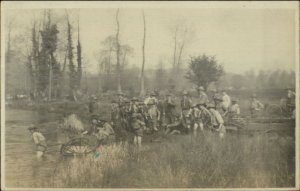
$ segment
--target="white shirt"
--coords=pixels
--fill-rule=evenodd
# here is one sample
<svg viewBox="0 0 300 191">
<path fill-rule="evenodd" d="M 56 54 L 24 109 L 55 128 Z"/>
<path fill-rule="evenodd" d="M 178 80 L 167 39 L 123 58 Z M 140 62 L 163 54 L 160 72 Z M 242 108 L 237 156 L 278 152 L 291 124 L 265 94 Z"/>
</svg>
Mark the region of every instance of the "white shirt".
<svg viewBox="0 0 300 191">
<path fill-rule="evenodd" d="M 222 105 L 226 108 L 228 108 L 230 106 L 231 102 L 231 101 L 230 97 L 226 94 L 222 96 Z"/>
<path fill-rule="evenodd" d="M 39 132 L 34 132 L 32 135 L 32 137 L 34 141 L 34 142 L 36 145 L 41 143 L 42 142 L 46 141 L 45 140 L 45 137 Z"/>
</svg>

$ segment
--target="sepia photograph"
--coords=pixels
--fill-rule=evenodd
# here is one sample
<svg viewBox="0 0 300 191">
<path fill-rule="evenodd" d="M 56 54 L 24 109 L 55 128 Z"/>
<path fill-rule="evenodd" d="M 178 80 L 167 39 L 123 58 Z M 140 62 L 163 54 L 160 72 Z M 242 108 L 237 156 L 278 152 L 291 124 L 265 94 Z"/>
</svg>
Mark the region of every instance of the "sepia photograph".
<svg viewBox="0 0 300 191">
<path fill-rule="evenodd" d="M 50 1 L 41 2 L 27 1 L 16 2 L 3 1 L 1 5 L 1 190 L 5 190 L 124 189 L 172 190 L 176 189 L 223 190 L 262 190 L 266 189 L 287 190 L 299 190 L 299 9 L 299 1 L 261 2 L 256 1 L 222 2 L 186 2 L 174 1 L 116 2 Z"/>
</svg>

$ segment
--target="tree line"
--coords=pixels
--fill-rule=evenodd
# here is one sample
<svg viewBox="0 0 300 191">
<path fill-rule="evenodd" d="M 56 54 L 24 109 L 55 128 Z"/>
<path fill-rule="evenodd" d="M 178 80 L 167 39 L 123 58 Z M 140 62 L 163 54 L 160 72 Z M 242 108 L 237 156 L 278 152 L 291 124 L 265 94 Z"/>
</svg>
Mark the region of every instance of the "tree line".
<svg viewBox="0 0 300 191">
<path fill-rule="evenodd" d="M 98 62 L 98 70 L 97 74 L 86 73 L 87 62 L 83 57 L 80 36 L 80 22 L 79 12 L 71 14 L 65 9 L 63 16 L 58 16 L 50 10 L 43 10 L 37 19 L 33 19 L 27 35 L 23 34 L 11 39 L 13 20 L 8 23 L 6 53 L 6 93 L 15 94 L 17 90 L 30 95 L 31 100 L 58 100 L 66 97 L 71 100 L 76 101 L 85 93 L 92 94 L 99 94 L 112 91 L 127 91 L 133 94 L 143 96 L 152 89 L 167 91 L 180 90 L 202 86 L 206 89 L 261 89 L 295 87 L 295 72 L 280 70 L 268 71 L 262 70 L 256 73 L 252 70 L 241 74 L 225 73 L 224 68 L 217 60 L 215 56 L 204 55 L 192 56 L 188 59 L 183 59 L 185 47 L 189 44 L 194 34 L 193 29 L 181 23 L 176 23 L 174 27 L 170 29 L 173 42 L 173 50 L 169 53 L 173 56 L 170 61 L 163 59 L 159 60 L 154 69 L 145 69 L 147 62 L 145 55 L 147 48 L 147 17 L 142 9 L 141 14 L 143 29 L 143 38 L 141 42 L 142 58 L 141 66 L 130 65 L 129 58 L 134 56 L 134 49 L 128 44 L 122 43 L 119 16 L 121 11 L 117 9 L 115 13 L 115 23 L 116 27 L 115 34 L 108 35 L 101 43 L 95 57 Z M 167 63 L 171 63 L 172 68 L 166 68 Z"/>
</svg>

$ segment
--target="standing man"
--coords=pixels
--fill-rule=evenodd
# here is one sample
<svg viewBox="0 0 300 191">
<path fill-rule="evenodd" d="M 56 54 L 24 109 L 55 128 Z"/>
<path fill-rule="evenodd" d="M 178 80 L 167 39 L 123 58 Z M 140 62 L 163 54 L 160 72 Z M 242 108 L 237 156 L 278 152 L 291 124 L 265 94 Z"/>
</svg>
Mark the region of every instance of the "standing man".
<svg viewBox="0 0 300 191">
<path fill-rule="evenodd" d="M 164 111 L 163 115 L 164 115 L 166 120 L 166 124 L 170 124 L 174 123 L 176 112 L 176 104 L 172 97 L 172 95 L 168 93 L 167 96 L 166 100 L 165 101 Z"/>
<path fill-rule="evenodd" d="M 199 102 L 202 103 L 206 104 L 210 102 L 209 101 L 207 94 L 206 94 L 204 89 L 201 85 L 198 89 L 199 93 Z"/>
<path fill-rule="evenodd" d="M 222 89 L 222 110 L 223 108 L 224 112 L 227 112 L 229 107 L 231 104 L 231 100 L 229 96 L 224 89 L 223 91 Z"/>
<path fill-rule="evenodd" d="M 287 109 L 289 112 L 293 112 L 295 109 L 295 107 L 296 95 L 294 91 L 293 92 L 291 88 L 287 88 L 287 100 L 286 105 Z"/>
<path fill-rule="evenodd" d="M 33 126 L 28 129 L 32 135 L 33 140 L 36 146 L 37 155 L 37 159 L 40 160 L 42 156 L 43 157 L 45 152 L 47 148 L 47 145 L 46 140 L 42 133 L 37 130 L 37 127 Z"/>
<path fill-rule="evenodd" d="M 150 100 L 148 104 L 149 106 L 148 111 L 148 115 L 150 123 L 152 130 L 157 131 L 158 131 L 157 127 L 158 125 L 158 121 L 160 121 L 160 113 L 158 109 L 156 104 L 155 104 L 154 100 Z"/>
<path fill-rule="evenodd" d="M 139 115 L 135 113 L 135 114 L 132 115 L 131 120 L 131 126 L 133 130 L 134 134 L 134 145 L 139 149 L 140 149 L 142 145 L 142 141 L 143 133 L 145 128 L 145 124 L 141 119 L 140 121 Z"/>
<path fill-rule="evenodd" d="M 146 106 L 147 104 L 148 106 L 148 104 L 152 99 L 154 103 L 156 106 L 158 102 L 158 101 L 156 97 L 156 93 L 155 92 L 151 92 L 149 97 L 146 98 L 144 102 Z"/>
<path fill-rule="evenodd" d="M 183 120 L 183 122 L 186 128 L 190 129 L 190 124 L 186 122 L 189 118 L 189 112 L 192 105 L 192 101 L 189 97 L 188 99 L 188 95 L 187 91 L 183 91 L 183 96 L 181 102 L 181 107 L 182 113 L 181 111 L 181 116 Z"/>
<path fill-rule="evenodd" d="M 120 92 L 117 93 L 118 98 L 118 102 L 119 106 L 122 105 L 123 105 L 123 103 L 125 100 L 124 93 Z"/>
</svg>

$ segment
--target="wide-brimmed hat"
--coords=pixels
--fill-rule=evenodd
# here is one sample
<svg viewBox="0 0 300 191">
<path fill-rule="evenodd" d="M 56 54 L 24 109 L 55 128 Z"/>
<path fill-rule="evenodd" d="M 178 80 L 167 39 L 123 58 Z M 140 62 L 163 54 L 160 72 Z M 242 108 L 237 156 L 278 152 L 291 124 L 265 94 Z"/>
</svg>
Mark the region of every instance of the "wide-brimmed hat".
<svg viewBox="0 0 300 191">
<path fill-rule="evenodd" d="M 134 118 L 138 118 L 140 115 L 137 113 L 133 113 L 131 117 Z"/>
<path fill-rule="evenodd" d="M 154 105 L 155 103 L 156 102 L 152 99 L 151 98 L 147 104 L 148 105 Z"/>
<path fill-rule="evenodd" d="M 188 95 L 188 93 L 185 89 L 182 94 L 183 95 Z"/>
<path fill-rule="evenodd" d="M 138 101 L 140 100 L 136 97 L 134 97 L 130 100 L 133 101 Z"/>
<path fill-rule="evenodd" d="M 92 115 L 91 118 L 92 121 L 94 119 L 99 120 L 100 118 L 100 116 L 95 114 L 96 115 Z"/>
<path fill-rule="evenodd" d="M 117 95 L 124 95 L 124 93 L 122 92 L 118 92 Z"/>
<path fill-rule="evenodd" d="M 28 128 L 29 131 L 36 130 L 37 130 L 37 127 L 36 126 L 32 126 Z"/>
<path fill-rule="evenodd" d="M 222 101 L 223 99 L 219 96 L 215 96 L 213 99 L 217 101 Z"/>
<path fill-rule="evenodd" d="M 208 103 L 206 107 L 209 109 L 210 108 L 215 108 L 215 105 L 213 103 L 209 103 L 209 105 Z"/>
<path fill-rule="evenodd" d="M 206 102 L 202 101 L 199 101 L 197 104 L 197 106 L 206 106 Z"/>
<path fill-rule="evenodd" d="M 205 89 L 204 90 L 203 86 L 201 86 L 196 89 L 204 91 Z"/>
<path fill-rule="evenodd" d="M 257 96 L 254 92 L 251 96 L 251 98 L 256 98 Z"/>
<path fill-rule="evenodd" d="M 191 107 L 194 108 L 198 106 L 198 103 L 194 103 L 194 105 L 193 103 Z"/>
<path fill-rule="evenodd" d="M 150 96 L 156 96 L 158 95 L 154 92 L 152 92 L 151 91 Z"/>
<path fill-rule="evenodd" d="M 238 102 L 238 99 L 236 98 L 232 98 L 232 102 Z"/>
</svg>

